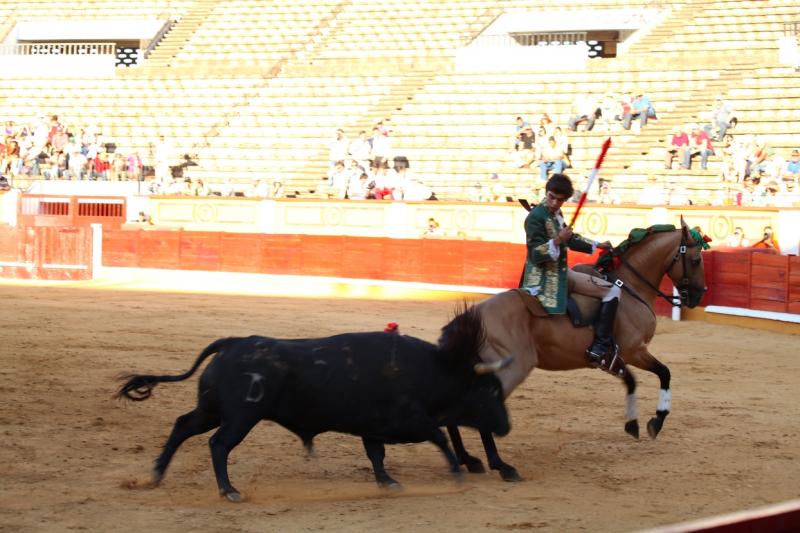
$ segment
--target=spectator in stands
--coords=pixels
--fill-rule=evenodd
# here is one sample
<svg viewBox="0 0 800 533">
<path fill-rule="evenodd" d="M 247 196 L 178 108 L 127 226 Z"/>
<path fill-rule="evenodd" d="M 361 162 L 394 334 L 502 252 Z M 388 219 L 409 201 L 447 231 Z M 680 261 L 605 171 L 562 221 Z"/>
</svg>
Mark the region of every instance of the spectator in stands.
<svg viewBox="0 0 800 533">
<path fill-rule="evenodd" d="M 565 168 L 571 168 L 572 164 L 570 159 L 571 151 L 572 151 L 569 138 L 567 134 L 559 127 L 554 128 L 553 136 L 556 141 L 556 144 L 561 151 L 564 155 Z"/>
<path fill-rule="evenodd" d="M 74 149 L 72 153 L 69 156 L 67 162 L 67 174 L 70 180 L 83 180 L 85 175 L 88 180 L 88 161 L 85 155 L 78 149 Z"/>
<path fill-rule="evenodd" d="M 540 168 L 540 177 L 543 182 L 547 181 L 549 171 L 553 171 L 553 173 L 559 174 L 563 172 L 565 168 L 564 154 L 561 149 L 557 146 L 555 138 L 551 136 L 548 139 L 548 146 L 542 150 L 539 166 Z"/>
<path fill-rule="evenodd" d="M 209 189 L 201 178 L 191 178 L 191 195 L 201 197 L 209 196 L 210 192 Z"/>
<path fill-rule="evenodd" d="M 2 132 L 3 138 L 10 137 L 14 138 L 17 134 L 17 126 L 14 120 L 5 120 Z"/>
<path fill-rule="evenodd" d="M 531 163 L 534 161 L 536 155 L 536 151 L 534 147 L 535 141 L 535 136 L 530 126 L 525 126 L 519 133 L 516 142 L 516 151 L 514 154 L 515 165 L 520 168 L 529 168 Z"/>
<path fill-rule="evenodd" d="M 731 247 L 748 247 L 750 243 L 749 244 L 749 240 L 745 237 L 744 230 L 740 227 L 736 227 L 732 235 L 728 238 L 727 245 Z"/>
<path fill-rule="evenodd" d="M 711 114 L 711 124 L 706 125 L 704 128 L 709 138 L 712 138 L 716 131 L 716 138 L 717 142 L 722 142 L 726 134 L 728 129 L 735 125 L 734 111 L 732 105 L 725 101 L 721 95 L 717 95 Z"/>
<path fill-rule="evenodd" d="M 598 203 L 602 204 L 611 205 L 617 205 L 621 203 L 620 195 L 613 191 L 608 180 L 600 180 L 600 190 L 598 198 Z"/>
<path fill-rule="evenodd" d="M 362 172 L 357 178 L 352 178 L 348 187 L 348 198 L 352 200 L 368 200 L 371 194 L 371 189 L 369 189 L 369 176 L 366 172 Z"/>
<path fill-rule="evenodd" d="M 364 129 L 358 133 L 358 137 L 350 143 L 348 151 L 350 157 L 358 163 L 361 167 L 366 168 L 371 156 L 371 146 L 367 137 L 367 133 Z"/>
<path fill-rule="evenodd" d="M 371 150 L 371 155 L 374 160 L 382 162 L 383 161 L 387 162 L 391 152 L 391 142 L 388 135 L 388 130 L 377 125 L 372 129 L 372 137 L 370 138 Z"/>
<path fill-rule="evenodd" d="M 96 180 L 101 179 L 105 182 L 108 178 L 108 172 L 111 166 L 109 161 L 107 152 L 101 150 L 94 159 L 92 166 L 91 164 L 92 179 Z"/>
<path fill-rule="evenodd" d="M 571 114 L 568 121 L 568 126 L 571 131 L 576 132 L 579 124 L 585 124 L 585 130 L 590 132 L 593 128 L 597 117 L 600 113 L 597 101 L 589 95 L 585 94 L 578 95 L 572 105 Z"/>
<path fill-rule="evenodd" d="M 758 205 L 761 201 L 758 199 L 759 193 L 756 189 L 753 178 L 746 176 L 742 182 L 742 189 L 736 196 L 736 205 L 748 207 Z"/>
<path fill-rule="evenodd" d="M 20 157 L 20 153 L 21 151 L 19 143 L 10 137 L 6 138 L 5 149 L 5 154 L 1 165 L 0 166 L 0 174 L 4 174 L 8 173 L 12 176 L 18 175 L 20 170 L 22 161 Z"/>
<path fill-rule="evenodd" d="M 672 163 L 675 158 L 680 162 L 684 161 L 685 153 L 688 148 L 689 142 L 689 137 L 685 131 L 679 126 L 673 126 L 671 133 L 667 136 L 666 145 L 666 155 L 664 164 L 665 168 L 669 170 L 672 169 Z"/>
<path fill-rule="evenodd" d="M 142 180 L 143 168 L 143 164 L 138 152 L 135 151 L 128 156 L 126 162 L 126 176 L 128 180 L 137 181 Z"/>
<path fill-rule="evenodd" d="M 763 248 L 772 249 L 779 253 L 780 253 L 780 248 L 771 226 L 765 226 L 763 232 L 762 239 L 752 245 L 753 248 Z"/>
<path fill-rule="evenodd" d="M 255 179 L 252 184 L 250 188 L 249 187 L 245 193 L 245 197 L 264 198 L 269 197 L 270 189 L 265 179 Z"/>
<path fill-rule="evenodd" d="M 285 195 L 283 181 L 280 179 L 275 179 L 272 184 L 272 188 L 270 193 L 270 197 L 274 199 L 283 198 Z"/>
<path fill-rule="evenodd" d="M 410 164 L 408 160 L 405 156 L 396 156 L 393 161 L 396 174 L 399 186 L 393 194 L 394 199 L 409 201 L 422 201 L 434 199 L 433 191 L 418 179 L 410 170 Z M 397 193 L 398 189 L 400 193 L 398 198 Z"/>
<path fill-rule="evenodd" d="M 330 178 L 327 190 L 325 192 L 329 198 L 340 199 L 345 199 L 347 196 L 347 191 L 351 173 L 347 170 L 346 165 L 344 160 L 340 160 L 335 163 L 333 175 Z"/>
<path fill-rule="evenodd" d="M 427 223 L 427 227 L 425 231 L 422 235 L 422 237 L 440 237 L 444 235 L 439 223 L 434 217 L 429 217 Z"/>
<path fill-rule="evenodd" d="M 650 174 L 647 179 L 647 183 L 642 189 L 639 196 L 638 203 L 642 205 L 667 205 L 667 192 L 659 181 L 656 175 Z"/>
<path fill-rule="evenodd" d="M 8 180 L 6 176 L 0 175 L 0 191 L 7 191 L 11 190 L 11 187 Z"/>
<path fill-rule="evenodd" d="M 606 133 L 607 132 L 611 131 L 611 126 L 619 122 L 620 118 L 622 115 L 619 98 L 611 91 L 605 93 L 599 104 L 600 115 L 600 119 L 604 125 Z"/>
<path fill-rule="evenodd" d="M 781 194 L 788 206 L 795 206 L 800 200 L 800 195 L 798 195 L 797 183 L 797 179 L 791 176 L 784 176 L 781 181 Z"/>
<path fill-rule="evenodd" d="M 172 144 L 166 139 L 164 135 L 161 135 L 158 142 L 155 146 L 154 160 L 155 162 L 155 181 L 161 184 L 165 185 L 172 180 L 171 171 L 169 165 L 172 155 Z"/>
<path fill-rule="evenodd" d="M 110 167 L 108 171 L 108 179 L 111 181 L 122 181 L 125 177 L 127 162 L 125 156 L 119 152 L 115 152 L 110 163 Z"/>
<path fill-rule="evenodd" d="M 697 124 L 691 124 L 691 133 L 689 137 L 689 145 L 684 154 L 682 169 L 691 169 L 691 158 L 700 154 L 701 162 L 701 169 L 706 170 L 707 168 L 709 156 L 714 153 L 713 145 L 705 131 L 700 128 Z"/>
<path fill-rule="evenodd" d="M 337 163 L 344 160 L 348 157 L 349 143 L 346 137 L 343 129 L 339 128 L 334 132 L 334 136 L 328 145 L 328 157 L 329 161 L 328 178 L 332 179 L 333 175 L 337 172 Z"/>
<path fill-rule="evenodd" d="M 761 176 L 759 176 L 761 164 L 766 160 L 769 154 L 769 149 L 767 141 L 762 136 L 754 136 L 751 141 L 749 153 L 747 157 L 748 162 L 747 167 L 747 175 L 757 178 Z"/>
<path fill-rule="evenodd" d="M 640 93 L 632 100 L 628 112 L 623 115 L 623 128 L 630 131 L 633 118 L 639 118 L 640 127 L 644 127 L 647 125 L 648 119 L 657 117 L 656 116 L 655 110 L 648 96 L 642 93 Z"/>
<path fill-rule="evenodd" d="M 520 148 L 521 140 L 521 132 L 526 128 L 530 128 L 529 123 L 520 116 L 517 116 L 515 120 L 515 128 L 513 140 L 513 150 L 517 152 Z"/>
<path fill-rule="evenodd" d="M 790 177 L 797 181 L 800 177 L 800 150 L 794 149 L 791 153 L 789 161 L 787 161 L 782 173 L 782 178 Z"/>
<path fill-rule="evenodd" d="M 377 200 L 390 200 L 395 199 L 393 195 L 398 183 L 395 170 L 389 168 L 388 160 L 380 160 L 377 165 L 374 180 L 375 185 L 373 189 L 373 194 Z"/>
<path fill-rule="evenodd" d="M 544 133 L 545 138 L 552 136 L 555 127 L 551 118 L 548 113 L 544 113 L 540 119 L 539 126 L 544 129 L 545 135 Z"/>
</svg>

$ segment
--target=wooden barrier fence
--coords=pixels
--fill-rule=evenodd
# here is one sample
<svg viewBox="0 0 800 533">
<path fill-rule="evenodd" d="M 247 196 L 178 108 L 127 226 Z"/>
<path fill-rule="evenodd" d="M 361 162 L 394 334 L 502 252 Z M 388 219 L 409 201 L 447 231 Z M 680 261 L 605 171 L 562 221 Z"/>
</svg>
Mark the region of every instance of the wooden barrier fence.
<svg viewBox="0 0 800 533">
<path fill-rule="evenodd" d="M 103 265 L 110 266 L 263 273 L 420 282 L 453 285 L 504 288 L 517 286 L 525 257 L 525 245 L 485 241 L 433 239 L 400 239 L 336 236 L 246 234 L 240 233 L 133 230 L 105 230 L 103 236 Z M 701 304 L 747 308 L 788 313 L 800 313 L 800 258 L 743 251 L 710 251 L 704 252 L 707 292 Z M 671 306 L 660 298 L 655 305 L 658 314 L 670 314 Z M 593 258 L 573 252 L 569 263 L 591 262 Z M 667 295 L 672 293 L 672 282 L 665 277 L 660 287 Z"/>
<path fill-rule="evenodd" d="M 23 279 L 84 280 L 92 278 L 92 229 L 88 227 L 11 227 L 0 225 L 0 277 Z"/>
</svg>

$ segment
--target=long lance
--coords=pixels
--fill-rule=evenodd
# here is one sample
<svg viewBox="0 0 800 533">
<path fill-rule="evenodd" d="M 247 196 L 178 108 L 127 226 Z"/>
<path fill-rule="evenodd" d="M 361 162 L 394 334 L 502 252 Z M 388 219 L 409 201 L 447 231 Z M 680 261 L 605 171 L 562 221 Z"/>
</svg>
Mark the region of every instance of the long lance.
<svg viewBox="0 0 800 533">
<path fill-rule="evenodd" d="M 580 211 L 586 200 L 589 192 L 602 164 L 607 152 L 611 145 L 611 138 L 609 137 L 603 143 L 600 153 L 597 158 L 594 167 L 590 173 L 588 179 L 585 189 L 581 195 L 577 206 L 573 214 L 569 227 L 573 227 Z"/>
</svg>

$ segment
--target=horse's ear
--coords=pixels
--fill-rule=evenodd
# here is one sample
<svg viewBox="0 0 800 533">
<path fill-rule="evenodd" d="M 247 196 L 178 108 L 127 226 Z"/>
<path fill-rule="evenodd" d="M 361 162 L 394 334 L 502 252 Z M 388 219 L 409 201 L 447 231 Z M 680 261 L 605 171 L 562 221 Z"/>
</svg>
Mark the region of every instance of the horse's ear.
<svg viewBox="0 0 800 533">
<path fill-rule="evenodd" d="M 689 230 L 688 226 L 684 220 L 682 213 L 680 216 L 680 220 L 681 228 L 684 240 L 687 241 L 689 236 L 688 231 Z"/>
</svg>

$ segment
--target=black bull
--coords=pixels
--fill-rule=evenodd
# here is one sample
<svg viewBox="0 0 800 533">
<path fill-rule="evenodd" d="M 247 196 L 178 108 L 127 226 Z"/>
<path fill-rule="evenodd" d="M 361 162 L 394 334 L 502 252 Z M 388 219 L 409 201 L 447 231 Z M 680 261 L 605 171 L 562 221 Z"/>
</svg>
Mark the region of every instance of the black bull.
<svg viewBox="0 0 800 533">
<path fill-rule="evenodd" d="M 399 485 L 384 471 L 384 444 L 430 441 L 442 450 L 454 475 L 460 472 L 459 463 L 440 427 L 447 425 L 463 425 L 504 436 L 511 430 L 501 385 L 494 372 L 509 362 L 481 363 L 478 356 L 486 335 L 481 318 L 474 309 L 465 310 L 443 329 L 438 346 L 413 337 L 384 332 L 350 333 L 317 339 L 278 339 L 257 336 L 219 339 L 202 351 L 189 371 L 178 376 L 130 375 L 116 396 L 136 400 L 147 399 L 156 383 L 180 381 L 189 378 L 209 355 L 216 354 L 199 379 L 198 406 L 178 418 L 153 470 L 154 485 L 160 483 L 175 451 L 188 438 L 220 427 L 209 441 L 214 469 L 220 493 L 233 502 L 242 499 L 228 478 L 227 461 L 230 452 L 261 419 L 272 420 L 298 435 L 310 450 L 314 436 L 330 430 L 360 436 L 380 487 Z"/>
</svg>

